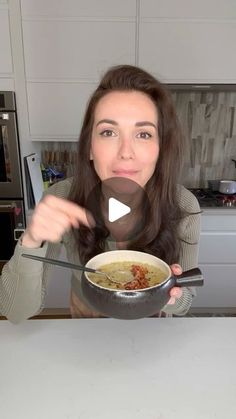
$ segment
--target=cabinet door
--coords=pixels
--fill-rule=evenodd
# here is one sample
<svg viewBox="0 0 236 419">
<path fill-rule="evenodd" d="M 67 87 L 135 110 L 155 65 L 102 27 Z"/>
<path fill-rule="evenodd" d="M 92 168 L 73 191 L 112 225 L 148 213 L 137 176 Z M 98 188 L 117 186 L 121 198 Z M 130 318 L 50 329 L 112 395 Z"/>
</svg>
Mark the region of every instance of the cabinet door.
<svg viewBox="0 0 236 419">
<path fill-rule="evenodd" d="M 31 139 L 44 141 L 50 139 L 50 141 L 77 141 L 78 139 L 82 119 L 85 109 L 87 101 L 91 93 L 95 88 L 95 83 L 85 83 L 79 82 L 75 83 L 45 82 L 39 83 L 28 83 L 27 87 L 29 108 L 29 119 Z"/>
<path fill-rule="evenodd" d="M 235 215 L 230 215 L 216 216 L 218 215 L 207 216 L 203 216 L 202 224 L 203 230 L 201 233 L 199 255 L 199 264 L 204 276 L 204 286 L 197 288 L 197 296 L 193 302 L 193 307 L 202 308 L 220 308 L 225 307 L 236 308 L 236 232 Z"/>
<path fill-rule="evenodd" d="M 10 37 L 9 22 L 7 5 L 1 4 L 1 1 L 0 4 L 0 77 L 6 77 L 6 75 L 12 76 L 12 70 L 13 72 L 12 63 L 12 59 L 11 48 Z"/>
<path fill-rule="evenodd" d="M 110 66 L 122 63 L 135 64 L 136 18 L 136 1 L 134 0 L 116 2 L 107 0 L 95 1 L 97 0 L 52 0 L 48 2 L 39 2 L 35 0 L 21 0 L 25 68 L 29 115 L 30 135 L 32 140 L 59 141 L 77 141 L 86 104 L 92 91 L 96 86 L 102 75 Z"/>
<path fill-rule="evenodd" d="M 205 282 L 203 287 L 196 288 L 197 294 L 193 301 L 192 307 L 199 308 L 232 308 L 236 308 L 236 264 L 218 264 L 216 265 L 200 264 L 200 267 L 203 273 Z"/>
<path fill-rule="evenodd" d="M 218 233 L 219 235 L 224 234 L 231 234 L 236 235 L 236 209 L 226 209 L 222 208 L 218 208 L 212 211 L 203 209 L 203 213 L 201 219 L 201 225 L 202 233 L 205 234 Z"/>
<path fill-rule="evenodd" d="M 60 80 L 63 82 L 81 80 L 98 80 L 104 70 L 106 70 L 109 66 L 122 63 L 133 64 L 135 60 L 135 22 L 116 21 L 82 20 L 78 18 L 73 21 L 65 19 L 66 20 L 25 21 L 23 25 L 23 32 L 26 74 L 27 80 L 34 81 L 46 79 L 53 80 Z"/>
<path fill-rule="evenodd" d="M 236 264 L 236 232 L 230 233 L 232 234 L 224 233 L 220 234 L 216 232 L 209 233 L 207 232 L 202 232 L 200 240 L 199 259 L 199 264 L 220 264 L 218 263 L 227 264 Z"/>
<path fill-rule="evenodd" d="M 22 14 L 25 18 L 37 16 L 43 18 L 63 18 L 67 17 L 72 20 L 77 16 L 85 17 L 102 18 L 110 17 L 129 18 L 135 16 L 136 0 L 118 0 L 120 1 L 112 0 L 59 0 L 21 0 L 21 6 Z"/>
<path fill-rule="evenodd" d="M 236 30 L 236 3 L 229 0 L 217 3 L 211 0 L 196 2 L 183 0 L 176 2 L 159 0 L 141 0 L 141 9 L 139 43 L 139 64 L 153 73 L 163 81 L 180 83 L 189 82 L 236 83 L 236 56 L 233 52 L 235 48 Z"/>
<path fill-rule="evenodd" d="M 71 279 L 71 270 L 62 268 L 54 265 L 55 266 L 51 266 L 50 279 L 47 286 L 47 291 L 45 301 L 45 308 L 69 308 L 70 304 Z M 66 253 L 64 247 L 63 247 L 58 258 L 61 260 L 67 260 Z"/>
</svg>

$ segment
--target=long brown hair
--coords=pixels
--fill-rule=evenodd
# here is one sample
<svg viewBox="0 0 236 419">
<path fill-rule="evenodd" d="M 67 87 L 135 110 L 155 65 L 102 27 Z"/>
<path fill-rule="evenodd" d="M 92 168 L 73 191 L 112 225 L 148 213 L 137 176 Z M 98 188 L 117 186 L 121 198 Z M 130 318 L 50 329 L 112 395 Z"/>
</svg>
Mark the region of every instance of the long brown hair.
<svg viewBox="0 0 236 419">
<path fill-rule="evenodd" d="M 144 229 L 135 240 L 129 241 L 128 248 L 153 254 L 165 260 L 168 264 L 177 263 L 179 259 L 180 249 L 180 240 L 178 236 L 178 224 L 184 215 L 177 198 L 177 185 L 182 164 L 183 148 L 183 138 L 170 93 L 158 80 L 144 70 L 134 66 L 126 65 L 119 65 L 111 68 L 106 72 L 97 88 L 89 100 L 83 122 L 78 144 L 78 168 L 72 184 L 69 198 L 81 206 L 86 208 L 86 204 L 90 193 L 100 180 L 95 171 L 90 156 L 91 140 L 95 110 L 99 100 L 111 91 L 139 91 L 145 93 L 155 104 L 158 116 L 158 128 L 160 152 L 154 173 L 146 185 L 145 189 L 151 205 L 148 221 Z M 91 230 L 83 226 L 74 232 L 78 247 L 81 262 L 85 263 L 93 256 L 105 250 L 105 241 L 109 234 L 104 224 Z"/>
</svg>

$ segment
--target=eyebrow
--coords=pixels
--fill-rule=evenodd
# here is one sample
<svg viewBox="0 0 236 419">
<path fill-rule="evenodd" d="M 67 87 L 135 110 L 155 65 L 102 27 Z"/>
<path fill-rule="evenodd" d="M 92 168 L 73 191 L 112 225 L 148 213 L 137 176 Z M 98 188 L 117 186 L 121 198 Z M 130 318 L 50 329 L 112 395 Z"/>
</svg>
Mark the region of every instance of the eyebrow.
<svg viewBox="0 0 236 419">
<path fill-rule="evenodd" d="M 153 123 L 149 121 L 142 121 L 138 122 L 134 125 L 138 127 L 147 126 L 153 126 L 156 130 L 157 128 L 157 126 Z"/>
<path fill-rule="evenodd" d="M 114 125 L 118 125 L 119 124 L 115 121 L 110 119 L 103 119 L 99 121 L 96 125 L 97 126 L 103 123 L 106 123 Z"/>
<path fill-rule="evenodd" d="M 135 122 L 135 126 L 139 127 L 146 126 L 153 126 L 156 130 L 157 128 L 157 126 L 153 123 L 149 121 L 141 121 L 136 123 Z M 117 126 L 118 124 L 115 120 L 107 119 L 103 119 L 99 121 L 96 125 L 97 126 L 103 123 L 106 123 L 111 124 Z"/>
</svg>

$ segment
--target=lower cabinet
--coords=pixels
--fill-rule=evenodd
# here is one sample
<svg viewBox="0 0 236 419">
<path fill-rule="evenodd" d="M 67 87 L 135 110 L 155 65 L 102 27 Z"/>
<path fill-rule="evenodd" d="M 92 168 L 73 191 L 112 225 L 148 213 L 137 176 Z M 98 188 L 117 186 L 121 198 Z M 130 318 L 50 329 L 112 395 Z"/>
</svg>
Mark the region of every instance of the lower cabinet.
<svg viewBox="0 0 236 419">
<path fill-rule="evenodd" d="M 234 264 L 220 264 L 216 265 L 200 264 L 199 266 L 204 276 L 205 282 L 203 287 L 197 288 L 197 295 L 194 299 L 192 306 L 194 308 L 235 308 L 236 313 L 236 263 Z"/>
<path fill-rule="evenodd" d="M 203 273 L 205 281 L 204 286 L 197 288 L 197 295 L 194 299 L 192 308 L 200 308 L 205 309 L 210 308 L 221 309 L 222 312 L 224 308 L 236 312 L 236 213 L 234 210 L 219 214 L 216 209 L 214 214 L 203 214 L 202 219 L 202 228 L 200 241 L 199 262 L 199 266 Z"/>
<path fill-rule="evenodd" d="M 69 308 L 70 304 L 71 275 L 71 270 L 66 268 L 59 267 L 54 265 L 52 268 L 50 280 L 47 287 L 47 293 L 45 301 L 45 308 Z M 64 248 L 62 248 L 61 253 L 58 258 L 58 259 L 62 260 L 66 260 L 66 253 Z"/>
</svg>

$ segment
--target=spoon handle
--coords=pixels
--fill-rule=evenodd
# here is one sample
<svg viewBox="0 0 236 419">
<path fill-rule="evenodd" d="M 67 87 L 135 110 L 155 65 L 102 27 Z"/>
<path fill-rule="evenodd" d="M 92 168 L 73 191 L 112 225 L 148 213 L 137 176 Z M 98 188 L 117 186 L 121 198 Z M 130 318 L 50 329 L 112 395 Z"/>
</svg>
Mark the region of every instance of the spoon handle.
<svg viewBox="0 0 236 419">
<path fill-rule="evenodd" d="M 49 258 L 43 257 L 38 256 L 29 254 L 22 254 L 22 258 L 23 257 L 52 264 L 55 265 L 61 266 L 67 268 L 90 272 L 95 273 L 98 271 L 95 269 L 90 268 L 82 266 L 68 262 Z"/>
</svg>

